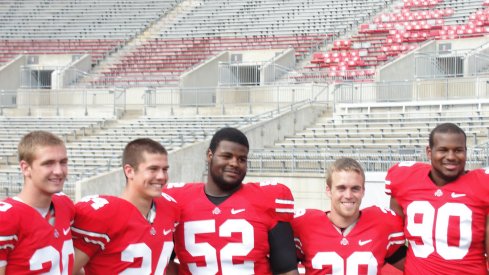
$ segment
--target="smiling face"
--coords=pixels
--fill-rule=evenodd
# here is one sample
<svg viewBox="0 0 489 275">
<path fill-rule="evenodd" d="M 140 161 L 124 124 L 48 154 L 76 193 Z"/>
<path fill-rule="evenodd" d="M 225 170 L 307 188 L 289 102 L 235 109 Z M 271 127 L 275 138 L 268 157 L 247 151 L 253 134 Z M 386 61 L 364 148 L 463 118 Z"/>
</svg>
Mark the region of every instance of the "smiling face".
<svg viewBox="0 0 489 275">
<path fill-rule="evenodd" d="M 247 164 L 248 148 L 241 144 L 226 140 L 221 140 L 213 154 L 209 149 L 207 155 L 209 171 L 208 181 L 206 187 L 206 191 L 209 195 L 220 196 L 230 194 L 241 185 L 247 171 Z"/>
<path fill-rule="evenodd" d="M 342 170 L 338 171 L 334 171 L 331 176 L 331 186 L 327 186 L 327 194 L 331 200 L 331 207 L 330 218 L 333 222 L 335 224 L 340 227 L 345 227 L 356 221 L 359 215 L 359 210 L 362 199 L 364 195 L 364 179 L 362 175 L 355 171 L 347 171 Z"/>
<path fill-rule="evenodd" d="M 433 146 L 428 146 L 426 150 L 428 158 L 431 162 L 432 168 L 430 174 L 431 177 L 435 183 L 440 186 L 444 185 L 455 180 L 465 172 L 465 166 L 467 154 L 466 149 L 466 142 L 464 134 L 448 132 L 449 133 L 435 133 L 433 136 Z"/>
<path fill-rule="evenodd" d="M 128 185 L 131 189 L 138 193 L 138 197 L 149 199 L 161 196 L 162 188 L 166 185 L 168 178 L 168 171 L 169 167 L 168 162 L 168 158 L 166 154 L 156 153 L 142 152 L 141 156 L 142 160 L 135 168 L 128 164 L 124 164 L 124 170 L 128 181 Z"/>
<path fill-rule="evenodd" d="M 56 145 L 52 146 L 35 146 L 32 162 L 28 163 L 25 159 L 20 161 L 20 167 L 25 179 L 25 187 L 32 191 L 31 194 L 36 194 L 50 196 L 55 193 L 61 192 L 68 173 L 68 161 L 66 149 L 64 145 Z"/>
</svg>

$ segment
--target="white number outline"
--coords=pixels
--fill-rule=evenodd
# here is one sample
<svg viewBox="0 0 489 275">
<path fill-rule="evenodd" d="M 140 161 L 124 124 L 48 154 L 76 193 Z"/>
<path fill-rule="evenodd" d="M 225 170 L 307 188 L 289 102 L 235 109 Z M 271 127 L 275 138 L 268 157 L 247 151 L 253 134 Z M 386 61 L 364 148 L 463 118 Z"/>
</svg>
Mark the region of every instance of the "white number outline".
<svg viewBox="0 0 489 275">
<path fill-rule="evenodd" d="M 233 233 L 242 233 L 242 243 L 229 243 L 224 246 L 219 253 L 222 270 L 222 274 L 254 274 L 254 263 L 250 260 L 240 264 L 233 264 L 233 257 L 238 256 L 244 256 L 249 254 L 254 248 L 254 231 L 252 225 L 247 221 L 243 219 L 228 219 L 219 226 L 218 231 L 219 237 L 229 237 Z M 216 227 L 215 220 L 201 220 L 199 221 L 193 221 L 185 222 L 184 227 L 184 235 L 185 247 L 188 253 L 194 257 L 204 257 L 206 266 L 199 266 L 195 263 L 189 263 L 188 267 L 192 274 L 216 274 L 219 270 L 217 259 L 217 252 L 215 248 L 208 243 L 196 243 L 196 235 L 204 233 L 216 233 Z"/>
<path fill-rule="evenodd" d="M 426 258 L 435 251 L 438 255 L 447 260 L 463 259 L 468 252 L 472 241 L 472 211 L 465 204 L 448 202 L 436 209 L 427 201 L 413 201 L 406 207 L 407 219 L 407 224 L 406 228 L 411 236 L 420 236 L 424 244 L 416 244 L 416 241 L 408 240 L 411 245 L 415 256 L 421 258 Z M 457 217 L 460 219 L 460 227 L 459 225 L 460 239 L 459 246 L 448 246 L 448 225 L 450 216 Z M 423 214 L 423 223 L 415 223 L 414 218 L 415 214 Z M 433 236 L 433 226 L 435 230 L 435 236 Z"/>
</svg>

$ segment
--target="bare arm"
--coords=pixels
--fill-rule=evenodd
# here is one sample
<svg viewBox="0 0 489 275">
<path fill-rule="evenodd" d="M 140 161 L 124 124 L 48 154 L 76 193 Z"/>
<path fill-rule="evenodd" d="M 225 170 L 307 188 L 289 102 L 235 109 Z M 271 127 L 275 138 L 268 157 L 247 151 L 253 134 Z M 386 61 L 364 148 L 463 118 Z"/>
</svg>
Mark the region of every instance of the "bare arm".
<svg viewBox="0 0 489 275">
<path fill-rule="evenodd" d="M 166 268 L 165 275 L 177 275 L 178 273 L 178 269 L 179 265 L 176 263 L 172 261 L 170 261 L 167 266 Z"/>
<path fill-rule="evenodd" d="M 299 275 L 299 274 L 298 270 L 293 270 L 288 272 L 276 274 L 277 275 Z"/>
<path fill-rule="evenodd" d="M 396 199 L 391 197 L 390 202 L 390 209 L 392 210 L 403 219 L 404 219 L 404 215 L 403 211 L 401 207 L 398 203 Z"/>
<path fill-rule="evenodd" d="M 405 258 L 402 258 L 402 259 L 396 262 L 391 264 L 391 265 L 397 269 L 398 269 L 402 271 L 404 270 L 404 268 Z"/>
<path fill-rule="evenodd" d="M 80 250 L 76 248 L 75 247 L 74 266 L 72 275 L 79 275 L 84 274 L 83 270 L 82 269 L 88 262 L 90 258 L 87 254 Z"/>
<path fill-rule="evenodd" d="M 0 275 L 5 275 L 6 267 L 7 266 L 2 266 L 4 267 L 0 267 Z"/>
</svg>

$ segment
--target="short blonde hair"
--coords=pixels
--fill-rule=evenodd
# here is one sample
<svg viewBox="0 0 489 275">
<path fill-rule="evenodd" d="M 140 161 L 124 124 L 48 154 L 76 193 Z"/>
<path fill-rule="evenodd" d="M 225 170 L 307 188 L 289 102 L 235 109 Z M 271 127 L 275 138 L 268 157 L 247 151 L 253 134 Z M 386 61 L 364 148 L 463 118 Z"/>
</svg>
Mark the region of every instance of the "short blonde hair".
<svg viewBox="0 0 489 275">
<path fill-rule="evenodd" d="M 19 161 L 24 161 L 31 165 L 36 156 L 35 153 L 37 148 L 41 147 L 52 146 L 61 146 L 65 147 L 64 141 L 60 138 L 54 134 L 46 131 L 33 131 L 23 136 L 18 145 L 18 155 Z"/>
<path fill-rule="evenodd" d="M 326 182 L 329 188 L 331 188 L 332 184 L 332 175 L 334 172 L 345 171 L 352 171 L 357 173 L 362 176 L 363 181 L 362 183 L 364 188 L 365 178 L 365 174 L 363 169 L 361 165 L 355 160 L 351 158 L 340 158 L 335 161 L 328 169 L 327 173 Z"/>
</svg>

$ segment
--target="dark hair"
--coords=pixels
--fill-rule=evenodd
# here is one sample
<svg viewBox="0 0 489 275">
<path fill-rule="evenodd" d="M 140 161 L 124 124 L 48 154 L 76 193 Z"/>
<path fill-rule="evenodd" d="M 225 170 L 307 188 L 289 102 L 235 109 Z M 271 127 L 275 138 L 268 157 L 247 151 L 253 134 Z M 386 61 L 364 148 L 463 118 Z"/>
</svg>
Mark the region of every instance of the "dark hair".
<svg viewBox="0 0 489 275">
<path fill-rule="evenodd" d="M 209 146 L 209 150 L 213 153 L 214 153 L 218 146 L 220 142 L 224 140 L 234 142 L 242 145 L 249 149 L 249 145 L 248 140 L 244 133 L 239 130 L 235 128 L 229 127 L 224 127 L 226 128 L 222 128 L 216 132 L 212 138 Z"/>
<path fill-rule="evenodd" d="M 465 133 L 460 127 L 453 123 L 444 123 L 438 125 L 430 132 L 429 139 L 429 147 L 433 149 L 434 143 L 434 135 L 437 133 L 443 133 L 460 134 L 464 136 L 465 143 L 466 141 L 466 135 Z"/>
<path fill-rule="evenodd" d="M 331 188 L 332 184 L 332 177 L 333 173 L 343 171 L 350 172 L 354 172 L 362 176 L 363 180 L 363 186 L 365 182 L 365 175 L 364 170 L 360 164 L 355 160 L 351 158 L 341 158 L 339 159 L 338 159 L 332 164 L 328 167 L 326 182 L 329 188 Z"/>
<path fill-rule="evenodd" d="M 167 150 L 158 142 L 148 138 L 140 138 L 132 141 L 127 144 L 123 152 L 122 163 L 123 166 L 127 164 L 136 169 L 140 163 L 144 161 L 143 157 L 143 152 L 154 154 L 162 154 L 167 155 Z"/>
</svg>

